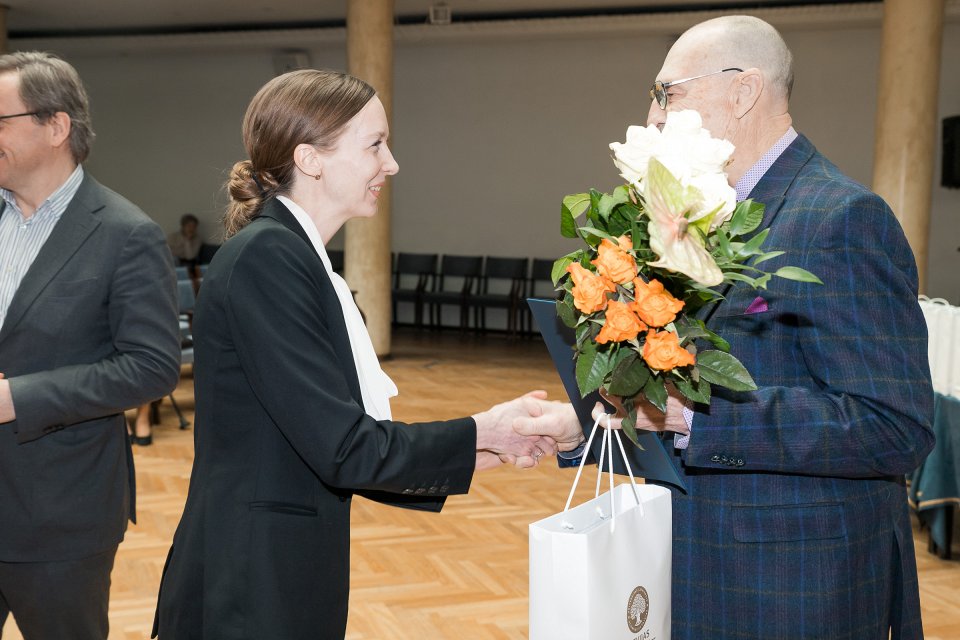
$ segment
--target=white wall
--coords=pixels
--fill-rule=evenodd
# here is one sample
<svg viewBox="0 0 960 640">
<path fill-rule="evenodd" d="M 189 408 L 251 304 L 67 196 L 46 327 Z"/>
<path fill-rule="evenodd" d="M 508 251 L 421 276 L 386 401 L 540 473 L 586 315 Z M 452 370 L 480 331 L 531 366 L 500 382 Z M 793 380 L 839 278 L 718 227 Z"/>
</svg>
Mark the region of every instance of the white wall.
<svg viewBox="0 0 960 640">
<path fill-rule="evenodd" d="M 529 37 L 474 37 L 459 39 L 400 39 L 396 49 L 393 148 L 402 169 L 394 182 L 393 249 L 403 251 L 553 257 L 575 247 L 558 235 L 559 202 L 564 194 L 592 187 L 610 189 L 618 182 L 606 144 L 622 139 L 627 125 L 643 123 L 648 105 L 647 90 L 672 39 L 671 32 L 635 34 L 590 33 Z M 172 231 L 185 210 L 199 215 L 204 234 L 214 240 L 223 203 L 222 183 L 232 163 L 243 158 L 239 127 L 249 97 L 273 74 L 272 57 L 276 48 L 251 41 L 247 48 L 215 47 L 186 51 L 127 48 L 126 54 L 102 53 L 103 45 L 86 47 L 74 41 L 44 43 L 76 64 L 91 94 L 98 139 L 87 167 L 104 183 L 127 196 Z M 839 27 L 780 24 L 798 64 L 792 112 L 797 128 L 852 177 L 869 185 L 871 179 L 880 25 Z M 939 152 L 932 215 L 928 293 L 960 302 L 960 191 L 940 188 Z M 960 114 L 960 84 L 955 68 L 960 56 L 960 22 L 950 21 L 945 28 L 939 117 Z M 291 36 L 290 46 L 309 48 L 314 66 L 345 68 L 344 46 L 337 41 L 311 47 Z"/>
</svg>

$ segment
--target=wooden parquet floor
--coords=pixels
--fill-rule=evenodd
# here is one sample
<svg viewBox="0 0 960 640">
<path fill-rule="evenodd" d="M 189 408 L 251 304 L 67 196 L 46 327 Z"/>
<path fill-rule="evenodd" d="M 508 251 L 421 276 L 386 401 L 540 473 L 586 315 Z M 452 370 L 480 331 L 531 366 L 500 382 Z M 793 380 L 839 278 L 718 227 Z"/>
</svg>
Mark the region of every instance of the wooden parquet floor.
<svg viewBox="0 0 960 640">
<path fill-rule="evenodd" d="M 356 640 L 526 639 L 528 574 L 527 524 L 561 509 L 573 476 L 549 461 L 530 471 L 502 468 L 477 475 L 469 495 L 450 497 L 442 514 L 424 514 L 386 507 L 360 499 L 354 501 L 352 524 L 352 586 L 347 639 Z M 540 341 L 509 341 L 497 336 L 487 338 L 401 331 L 394 340 L 394 357 L 383 364 L 402 390 L 393 403 L 396 419 L 407 421 L 450 418 L 473 413 L 537 387 L 546 389 L 552 397 L 563 398 L 562 388 Z M 180 431 L 168 400 L 161 406 L 161 424 L 154 430 L 154 447 L 135 447 L 139 522 L 128 531 L 114 568 L 110 610 L 111 640 L 141 640 L 149 637 L 161 569 L 185 499 L 192 459 L 192 430 Z M 926 640 L 957 640 L 960 635 L 960 560 L 943 561 L 926 552 L 926 535 L 915 529 Z M 192 377 L 187 369 L 175 396 L 192 422 Z M 4 640 L 22 640 L 12 620 L 4 627 Z M 954 557 L 960 557 L 960 543 L 954 542 Z M 583 497 L 592 491 L 584 485 Z"/>
</svg>

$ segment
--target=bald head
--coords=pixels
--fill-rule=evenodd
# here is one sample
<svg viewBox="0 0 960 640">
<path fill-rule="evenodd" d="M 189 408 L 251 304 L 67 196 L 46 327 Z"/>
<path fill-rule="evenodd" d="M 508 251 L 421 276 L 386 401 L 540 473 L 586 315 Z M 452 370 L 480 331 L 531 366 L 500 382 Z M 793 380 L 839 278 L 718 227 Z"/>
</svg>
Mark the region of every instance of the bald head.
<svg viewBox="0 0 960 640">
<path fill-rule="evenodd" d="M 726 16 L 701 23 L 684 32 L 671 48 L 657 77 L 665 89 L 656 100 L 652 100 L 647 117 L 647 125 L 663 126 L 670 111 L 696 110 L 701 116 L 704 128 L 715 137 L 729 140 L 736 148 L 732 161 L 726 169 L 731 185 L 763 155 L 792 125 L 788 104 L 793 80 L 792 55 L 777 30 L 762 20 L 748 16 Z"/>
<path fill-rule="evenodd" d="M 774 27 L 759 18 L 743 15 L 718 17 L 698 24 L 683 33 L 671 49 L 668 59 L 675 54 L 701 56 L 710 62 L 704 73 L 711 71 L 715 68 L 737 67 L 742 69 L 757 68 L 763 73 L 765 87 L 788 101 L 793 83 L 793 57 L 780 34 Z"/>
</svg>

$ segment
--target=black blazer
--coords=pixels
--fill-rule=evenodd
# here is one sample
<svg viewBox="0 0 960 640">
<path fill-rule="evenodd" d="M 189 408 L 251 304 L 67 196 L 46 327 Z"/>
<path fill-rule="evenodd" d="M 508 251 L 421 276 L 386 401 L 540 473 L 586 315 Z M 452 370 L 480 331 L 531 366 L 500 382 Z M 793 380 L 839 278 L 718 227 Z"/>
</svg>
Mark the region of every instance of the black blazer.
<svg viewBox="0 0 960 640">
<path fill-rule="evenodd" d="M 86 176 L 15 293 L 0 334 L 0 370 L 9 378 L 17 419 L 0 427 L 0 562 L 56 561 L 86 557 L 110 549 L 122 540 L 127 520 L 134 517 L 133 463 L 122 411 L 167 395 L 178 382 L 180 363 L 175 277 L 170 254 L 161 229 L 130 202 Z"/>
<path fill-rule="evenodd" d="M 344 638 L 349 585 L 349 526 L 351 495 L 359 492 L 403 506 L 439 510 L 445 495 L 467 492 L 475 465 L 476 429 L 472 419 L 409 425 L 373 419 L 364 412 L 357 375 L 339 302 L 322 262 L 295 218 L 280 201 L 270 200 L 259 217 L 226 243 L 209 266 L 200 292 L 194 321 L 196 402 L 195 459 L 185 511 L 173 542 L 161 587 L 155 630 L 163 640 Z"/>
</svg>

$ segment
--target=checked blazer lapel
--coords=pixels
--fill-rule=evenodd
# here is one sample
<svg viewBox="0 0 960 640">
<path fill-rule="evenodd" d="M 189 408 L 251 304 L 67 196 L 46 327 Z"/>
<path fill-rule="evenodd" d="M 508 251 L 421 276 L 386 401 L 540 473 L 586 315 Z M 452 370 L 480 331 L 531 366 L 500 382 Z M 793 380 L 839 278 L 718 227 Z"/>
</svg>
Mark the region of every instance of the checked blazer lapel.
<svg viewBox="0 0 960 640">
<path fill-rule="evenodd" d="M 0 344 L 10 334 L 49 283 L 59 274 L 65 264 L 80 248 L 100 222 L 95 214 L 105 206 L 97 194 L 100 188 L 94 179 L 86 175 L 76 193 L 21 282 L 12 300 L 0 334 Z M 0 214 L 11 215 L 9 211 Z"/>
<path fill-rule="evenodd" d="M 814 147 L 805 136 L 799 135 L 795 141 L 786 149 L 759 181 L 749 195 L 752 199 L 765 205 L 764 219 L 756 231 L 759 232 L 769 227 L 782 207 L 786 192 L 793 183 L 802 167 L 809 161 L 816 151 Z"/>
<path fill-rule="evenodd" d="M 764 218 L 752 236 L 770 227 L 783 205 L 786 192 L 793 183 L 801 169 L 816 152 L 815 148 L 802 133 L 787 148 L 767 171 L 749 194 L 749 198 L 765 205 Z M 697 316 L 707 323 L 724 301 L 722 299 L 703 308 Z M 746 283 L 729 283 L 719 291 L 725 298 L 735 286 L 747 286 Z"/>
</svg>

